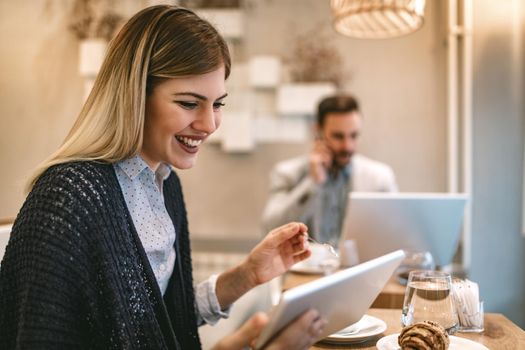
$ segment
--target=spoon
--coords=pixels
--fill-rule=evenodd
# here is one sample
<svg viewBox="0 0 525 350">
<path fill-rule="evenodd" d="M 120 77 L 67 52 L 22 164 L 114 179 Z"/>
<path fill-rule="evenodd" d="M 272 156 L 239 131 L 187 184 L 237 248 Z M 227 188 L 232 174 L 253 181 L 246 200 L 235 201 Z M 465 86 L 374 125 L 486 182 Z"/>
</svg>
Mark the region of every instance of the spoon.
<svg viewBox="0 0 525 350">
<path fill-rule="evenodd" d="M 379 326 L 376 323 L 371 320 L 373 319 L 363 317 L 361 320 L 354 324 L 347 327 L 336 333 L 337 335 L 342 336 L 347 336 L 354 335 L 360 333 L 366 333 L 373 330 Z"/>
<path fill-rule="evenodd" d="M 331 245 L 328 243 L 322 243 L 314 239 L 310 236 L 307 237 L 308 241 L 325 246 L 329 251 L 332 254 L 337 258 L 339 258 L 339 255 L 332 245 Z"/>
<path fill-rule="evenodd" d="M 342 331 L 335 333 L 339 336 L 348 336 L 360 333 L 365 333 L 378 327 L 376 326 L 378 325 L 368 325 L 370 326 L 362 327 L 357 327 L 347 331 Z"/>
</svg>

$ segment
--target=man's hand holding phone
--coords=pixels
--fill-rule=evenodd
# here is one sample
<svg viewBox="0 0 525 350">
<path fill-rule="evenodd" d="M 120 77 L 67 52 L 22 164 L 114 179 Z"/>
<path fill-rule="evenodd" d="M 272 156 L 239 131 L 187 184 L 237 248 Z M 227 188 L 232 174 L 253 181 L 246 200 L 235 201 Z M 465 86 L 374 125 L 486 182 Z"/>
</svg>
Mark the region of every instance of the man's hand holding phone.
<svg viewBox="0 0 525 350">
<path fill-rule="evenodd" d="M 315 141 L 312 149 L 310 153 L 310 157 L 309 161 L 310 167 L 310 175 L 317 184 L 323 184 L 326 180 L 328 175 L 328 171 L 332 165 L 333 161 L 333 153 L 322 139 L 318 137 Z"/>
</svg>

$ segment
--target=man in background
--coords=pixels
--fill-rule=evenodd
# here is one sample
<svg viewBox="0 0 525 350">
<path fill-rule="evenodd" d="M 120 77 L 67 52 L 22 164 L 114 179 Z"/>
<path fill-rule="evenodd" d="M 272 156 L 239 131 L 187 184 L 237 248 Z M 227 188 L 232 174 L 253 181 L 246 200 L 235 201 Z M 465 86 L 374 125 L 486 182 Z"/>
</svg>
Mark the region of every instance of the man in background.
<svg viewBox="0 0 525 350">
<path fill-rule="evenodd" d="M 300 221 L 306 223 L 309 228 L 309 234 L 321 242 L 325 242 L 337 246 L 340 235 L 349 192 L 390 192 L 397 191 L 395 176 L 391 168 L 387 165 L 370 159 L 356 153 L 357 147 L 362 125 L 362 119 L 356 99 L 349 95 L 336 95 L 324 99 L 318 106 L 316 129 L 316 139 L 309 154 L 280 162 L 272 170 L 270 181 L 270 195 L 263 214 L 263 225 L 266 230 L 290 221 Z"/>
</svg>

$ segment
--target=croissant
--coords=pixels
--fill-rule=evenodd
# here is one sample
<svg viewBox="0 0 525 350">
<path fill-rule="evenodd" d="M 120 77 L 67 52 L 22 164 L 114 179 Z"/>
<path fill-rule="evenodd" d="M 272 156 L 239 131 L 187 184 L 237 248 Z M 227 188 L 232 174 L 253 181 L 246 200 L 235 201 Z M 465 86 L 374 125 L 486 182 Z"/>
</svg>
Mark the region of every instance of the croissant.
<svg viewBox="0 0 525 350">
<path fill-rule="evenodd" d="M 404 328 L 403 329 L 398 337 L 398 342 L 402 350 L 444 350 L 448 349 L 450 341 L 446 330 L 438 323 L 431 321 L 423 321 L 411 325 Z"/>
</svg>

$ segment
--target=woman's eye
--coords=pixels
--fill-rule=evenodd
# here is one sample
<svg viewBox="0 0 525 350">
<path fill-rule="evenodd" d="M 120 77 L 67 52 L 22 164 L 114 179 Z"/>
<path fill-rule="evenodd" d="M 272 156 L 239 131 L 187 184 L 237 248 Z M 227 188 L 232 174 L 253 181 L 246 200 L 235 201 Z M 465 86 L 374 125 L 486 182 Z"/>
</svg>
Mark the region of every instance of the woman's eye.
<svg viewBox="0 0 525 350">
<path fill-rule="evenodd" d="M 180 101 L 176 101 L 176 103 L 180 105 L 182 107 L 189 110 L 192 110 L 198 107 L 198 104 L 195 102 Z"/>
<path fill-rule="evenodd" d="M 218 110 L 225 106 L 225 103 L 221 102 L 215 102 L 213 105 L 214 109 L 217 110 Z"/>
</svg>

